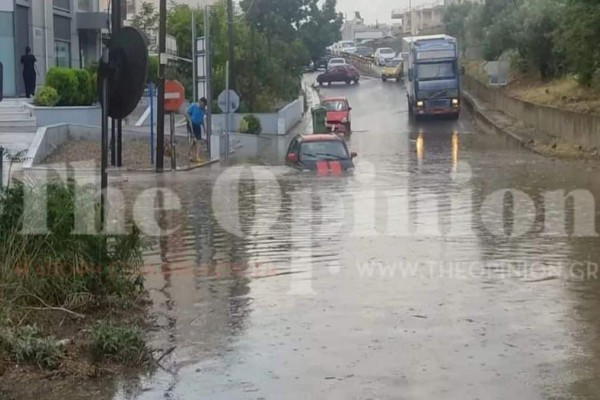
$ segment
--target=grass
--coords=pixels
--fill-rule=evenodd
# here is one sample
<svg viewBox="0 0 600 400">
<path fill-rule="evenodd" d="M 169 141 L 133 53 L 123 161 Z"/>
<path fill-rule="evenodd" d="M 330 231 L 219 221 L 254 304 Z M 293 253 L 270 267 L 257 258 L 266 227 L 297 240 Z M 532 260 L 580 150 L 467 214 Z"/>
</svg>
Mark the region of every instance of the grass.
<svg viewBox="0 0 600 400">
<path fill-rule="evenodd" d="M 129 365 L 145 361 L 149 353 L 144 341 L 143 332 L 137 325 L 145 314 L 134 307 L 144 295 L 143 280 L 140 272 L 142 243 L 139 230 L 134 226 L 126 235 L 73 234 L 76 224 L 76 201 L 87 198 L 89 202 L 77 203 L 79 212 L 94 216 L 93 223 L 99 222 L 99 207 L 91 189 L 70 183 L 36 186 L 18 183 L 0 191 L 0 367 L 5 367 L 7 363 L 27 364 L 42 369 L 55 369 L 60 367 L 65 358 L 74 354 L 86 358 L 85 349 L 90 349 L 94 359 Z M 26 210 L 25 199 L 32 200 L 33 210 L 46 209 L 47 218 L 33 217 Z M 43 228 L 45 222 L 47 230 L 39 233 L 28 233 L 27 228 Z M 74 343 L 75 350 L 69 354 L 64 343 Z M 110 323 L 96 322 L 105 318 L 116 319 Z"/>
<path fill-rule="evenodd" d="M 574 77 L 568 76 L 548 82 L 542 82 L 538 80 L 528 80 L 521 79 L 511 83 L 509 89 L 512 94 L 518 98 L 527 101 L 538 104 L 556 107 L 579 112 L 600 114 L 600 90 L 580 86 Z"/>
<path fill-rule="evenodd" d="M 587 88 L 580 85 L 574 76 L 567 76 L 549 81 L 543 81 L 537 76 L 533 76 L 530 74 L 520 74 L 513 71 L 509 79 L 509 84 L 507 89 L 510 94 L 522 100 L 536 104 L 550 106 L 566 110 L 587 113 L 600 114 L 600 89 L 596 87 Z M 488 78 L 484 68 L 485 62 L 472 60 L 463 62 L 467 74 L 472 77 L 482 82 L 487 84 Z"/>
<path fill-rule="evenodd" d="M 110 359 L 124 365 L 139 365 L 148 359 L 149 352 L 143 337 L 143 333 L 138 327 L 117 325 L 112 322 L 100 322 L 95 325 L 92 330 L 92 350 L 94 357 L 98 360 Z"/>
</svg>

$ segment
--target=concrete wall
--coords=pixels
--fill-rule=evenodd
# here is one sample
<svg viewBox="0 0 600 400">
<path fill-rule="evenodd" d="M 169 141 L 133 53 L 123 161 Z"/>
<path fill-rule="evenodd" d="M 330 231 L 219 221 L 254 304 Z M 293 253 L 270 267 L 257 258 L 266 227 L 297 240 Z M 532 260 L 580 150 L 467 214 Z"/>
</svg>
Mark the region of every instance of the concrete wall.
<svg viewBox="0 0 600 400">
<path fill-rule="evenodd" d="M 594 115 L 563 110 L 548 106 L 538 105 L 515 98 L 509 95 L 501 88 L 490 87 L 472 77 L 466 76 L 462 79 L 463 88 L 476 97 L 488 103 L 495 109 L 500 110 L 511 117 L 520 120 L 549 135 L 559 138 L 588 150 L 600 149 L 600 115 Z"/>
<path fill-rule="evenodd" d="M 288 133 L 302 120 L 304 108 L 304 100 L 302 96 L 299 99 L 287 105 L 276 113 L 255 113 L 254 115 L 260 120 L 262 129 L 262 134 L 271 135 L 284 135 Z M 218 134 L 225 130 L 226 123 L 224 114 L 213 114 L 212 121 L 213 134 Z M 233 114 L 231 118 L 231 131 L 238 131 L 240 123 L 246 114 Z"/>
<path fill-rule="evenodd" d="M 89 140 L 101 141 L 101 132 L 99 127 L 78 125 L 62 124 L 45 126 L 38 129 L 27 154 L 27 159 L 23 165 L 23 168 L 30 168 L 41 163 L 58 147 L 66 141 Z M 125 142 L 139 139 L 147 139 L 149 135 L 145 132 L 135 132 L 123 131 L 123 139 Z"/>
<path fill-rule="evenodd" d="M 60 124 L 68 124 L 94 126 L 98 127 L 101 126 L 101 106 L 77 107 L 39 107 L 28 104 L 24 105 L 33 113 L 37 121 L 37 126 L 46 126 Z"/>
</svg>

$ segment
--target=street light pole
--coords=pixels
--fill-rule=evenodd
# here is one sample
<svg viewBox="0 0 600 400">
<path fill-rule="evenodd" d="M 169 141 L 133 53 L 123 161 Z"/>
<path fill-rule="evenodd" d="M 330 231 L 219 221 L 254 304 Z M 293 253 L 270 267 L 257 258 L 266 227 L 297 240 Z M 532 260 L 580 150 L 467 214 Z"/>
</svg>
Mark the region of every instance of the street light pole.
<svg viewBox="0 0 600 400">
<path fill-rule="evenodd" d="M 231 81 L 230 84 L 230 89 L 235 91 L 235 81 L 233 73 L 234 69 L 234 25 L 233 4 L 233 0 L 227 0 L 228 26 L 228 40 L 229 66 L 228 70 Z"/>
<path fill-rule="evenodd" d="M 156 166 L 156 172 L 160 173 L 163 172 L 164 166 L 164 155 L 165 119 L 165 68 L 167 63 L 166 46 L 166 0 L 160 0 L 159 13 L 159 54 L 158 81 L 157 116 L 157 143 Z"/>
</svg>

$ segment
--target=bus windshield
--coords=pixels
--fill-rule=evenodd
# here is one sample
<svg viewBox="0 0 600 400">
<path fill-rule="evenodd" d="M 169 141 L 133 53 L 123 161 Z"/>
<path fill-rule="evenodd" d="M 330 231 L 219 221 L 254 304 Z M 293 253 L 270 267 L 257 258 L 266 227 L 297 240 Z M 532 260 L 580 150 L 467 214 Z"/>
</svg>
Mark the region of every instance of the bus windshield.
<svg viewBox="0 0 600 400">
<path fill-rule="evenodd" d="M 439 63 L 430 63 L 418 64 L 417 69 L 417 76 L 419 81 L 435 80 L 446 79 L 454 79 L 456 76 L 455 65 L 451 62 L 443 62 Z"/>
</svg>

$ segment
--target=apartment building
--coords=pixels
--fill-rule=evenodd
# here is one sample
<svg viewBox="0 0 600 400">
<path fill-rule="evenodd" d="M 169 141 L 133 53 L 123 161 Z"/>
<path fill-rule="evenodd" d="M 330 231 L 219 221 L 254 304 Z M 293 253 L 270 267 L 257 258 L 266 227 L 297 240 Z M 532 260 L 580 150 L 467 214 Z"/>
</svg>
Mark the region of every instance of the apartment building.
<svg viewBox="0 0 600 400">
<path fill-rule="evenodd" d="M 37 65 L 40 75 L 37 80 L 38 85 L 44 84 L 47 69 L 55 66 L 81 68 L 99 60 L 101 48 L 101 32 L 108 27 L 108 15 L 100 9 L 99 0 L 0 0 L 0 61 L 3 65 L 3 88 L 5 97 L 14 97 L 23 96 L 25 92 L 20 61 L 21 56 L 28 45 L 38 61 Z"/>
</svg>

